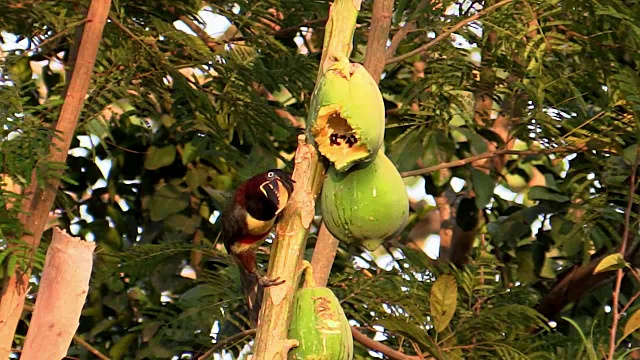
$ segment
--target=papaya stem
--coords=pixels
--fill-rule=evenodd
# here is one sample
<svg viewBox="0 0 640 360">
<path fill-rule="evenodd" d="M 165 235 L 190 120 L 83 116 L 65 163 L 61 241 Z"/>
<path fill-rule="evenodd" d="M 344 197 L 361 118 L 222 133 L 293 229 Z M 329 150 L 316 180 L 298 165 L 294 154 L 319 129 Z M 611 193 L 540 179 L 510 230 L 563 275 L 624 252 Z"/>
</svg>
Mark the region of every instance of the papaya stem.
<svg viewBox="0 0 640 360">
<path fill-rule="evenodd" d="M 330 6 L 329 17 L 326 26 L 323 48 L 319 71 L 316 82 L 317 83 L 325 72 L 336 62 L 342 63 L 350 61 L 348 60 L 353 48 L 353 38 L 355 31 L 357 18 L 360 8 L 361 0 L 337 0 Z"/>
<path fill-rule="evenodd" d="M 303 262 L 303 266 L 301 270 L 302 271 L 304 271 L 305 278 L 304 279 L 304 287 L 307 288 L 317 287 L 313 274 L 313 270 L 310 262 L 309 262 L 305 260 Z"/>
</svg>

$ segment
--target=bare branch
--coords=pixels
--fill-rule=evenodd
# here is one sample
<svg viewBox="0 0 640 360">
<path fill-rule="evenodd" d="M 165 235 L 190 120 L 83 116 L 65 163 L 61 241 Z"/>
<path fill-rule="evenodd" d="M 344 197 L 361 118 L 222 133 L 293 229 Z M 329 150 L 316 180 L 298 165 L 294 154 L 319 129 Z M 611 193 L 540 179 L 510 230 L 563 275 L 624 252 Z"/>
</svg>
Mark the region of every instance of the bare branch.
<svg viewBox="0 0 640 360">
<path fill-rule="evenodd" d="M 364 346 L 374 351 L 380 352 L 392 360 L 422 360 L 423 358 L 419 356 L 410 356 L 396 350 L 394 350 L 383 344 L 368 337 L 357 329 L 353 327 L 351 329 L 352 331 L 353 339 Z"/>
<path fill-rule="evenodd" d="M 426 51 L 448 37 L 453 33 L 466 25 L 495 10 L 514 1 L 512 0 L 503 0 L 491 6 L 490 6 L 475 14 L 461 21 L 439 35 L 431 41 L 415 49 L 404 54 L 387 60 L 385 64 L 390 64 L 402 61 Z"/>
<path fill-rule="evenodd" d="M 226 338 L 218 342 L 206 352 L 197 359 L 200 360 L 206 360 L 210 358 L 212 354 L 213 354 L 217 351 L 221 350 L 230 344 L 240 340 L 248 336 L 256 335 L 256 329 L 249 329 L 233 335 Z"/>
<path fill-rule="evenodd" d="M 620 319 L 619 306 L 619 297 L 621 288 L 622 280 L 624 276 L 624 269 L 618 269 L 616 275 L 616 279 L 612 297 L 612 315 L 613 317 L 610 331 L 609 348 L 608 359 L 613 360 L 616 347 L 616 337 L 618 324 Z M 636 190 L 636 175 L 638 167 L 638 155 L 640 152 L 640 147 L 636 147 L 636 160 L 631 169 L 629 192 L 629 197 L 625 211 L 624 229 L 619 253 L 624 257 L 627 248 L 627 244 L 630 232 L 630 221 L 634 197 Z"/>
<path fill-rule="evenodd" d="M 97 349 L 91 345 L 85 340 L 79 336 L 75 335 L 74 334 L 73 340 L 85 348 L 94 355 L 101 360 L 110 360 L 110 358 L 103 354 Z"/>
<path fill-rule="evenodd" d="M 392 38 L 389 46 L 385 52 L 385 58 L 388 59 L 392 58 L 400 44 L 408 34 L 416 28 L 416 20 L 412 20 L 405 23 L 400 29 Z M 428 0 L 422 0 L 415 9 L 415 13 L 419 13 L 427 4 Z"/>
<path fill-rule="evenodd" d="M 94 355 L 101 360 L 110 360 L 110 358 L 103 354 L 97 349 L 94 347 L 81 337 L 76 334 L 76 335 L 73 336 L 73 341 L 77 342 L 78 344 L 86 349 Z M 34 309 L 33 306 L 25 304 L 24 309 L 24 310 L 29 312 L 33 312 Z"/>
<path fill-rule="evenodd" d="M 426 174 L 440 170 L 462 166 L 479 160 L 505 155 L 514 155 L 521 156 L 536 155 L 556 153 L 564 153 L 581 152 L 587 149 L 585 145 L 578 146 L 566 146 L 549 149 L 529 150 L 515 150 L 503 149 L 492 151 L 488 151 L 484 153 L 466 158 L 419 169 L 402 172 L 400 176 L 407 177 L 416 176 Z"/>
<path fill-rule="evenodd" d="M 375 0 L 373 4 L 371 25 L 367 44 L 366 53 L 363 65 L 378 84 L 385 65 L 385 48 L 388 40 L 391 22 L 394 0 Z"/>
<path fill-rule="evenodd" d="M 328 230 L 325 224 L 323 223 L 320 227 L 311 261 L 311 265 L 313 270 L 313 275 L 317 286 L 326 286 L 337 252 L 339 244 L 339 240 L 334 237 Z"/>
</svg>

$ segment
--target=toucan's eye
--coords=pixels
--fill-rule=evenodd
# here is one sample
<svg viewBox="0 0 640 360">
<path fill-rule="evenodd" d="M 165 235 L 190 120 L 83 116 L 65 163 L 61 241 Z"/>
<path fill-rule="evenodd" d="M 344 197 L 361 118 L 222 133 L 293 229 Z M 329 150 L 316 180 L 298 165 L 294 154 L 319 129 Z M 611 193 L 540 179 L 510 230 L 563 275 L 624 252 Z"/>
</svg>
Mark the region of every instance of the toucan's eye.
<svg viewBox="0 0 640 360">
<path fill-rule="evenodd" d="M 267 177 L 271 179 L 271 177 L 272 179 L 275 175 L 273 171 L 269 171 L 271 172 L 268 172 Z"/>
</svg>

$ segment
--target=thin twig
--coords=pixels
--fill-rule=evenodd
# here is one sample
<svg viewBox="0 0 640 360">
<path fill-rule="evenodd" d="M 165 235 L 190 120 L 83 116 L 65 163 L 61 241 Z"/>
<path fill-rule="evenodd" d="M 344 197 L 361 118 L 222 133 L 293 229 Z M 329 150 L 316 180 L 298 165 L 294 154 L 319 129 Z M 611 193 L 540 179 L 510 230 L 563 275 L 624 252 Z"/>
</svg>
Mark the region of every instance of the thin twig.
<svg viewBox="0 0 640 360">
<path fill-rule="evenodd" d="M 48 38 L 47 38 L 28 51 L 25 51 L 22 55 L 28 54 L 30 51 L 34 51 L 45 46 L 46 45 L 57 39 L 71 30 L 75 30 L 78 26 L 84 25 L 84 23 L 88 21 L 87 20 L 86 18 L 82 20 L 73 24 Z"/>
<path fill-rule="evenodd" d="M 498 8 L 513 2 L 513 0 L 504 0 L 488 7 L 477 13 L 461 21 L 439 35 L 431 41 L 426 44 L 404 54 L 387 60 L 385 64 L 390 64 L 402 61 L 421 53 L 432 47 L 448 37 L 453 33 L 466 25 L 491 12 Z"/>
<path fill-rule="evenodd" d="M 275 31 L 267 33 L 267 35 L 276 36 L 280 36 L 285 35 L 289 33 L 299 31 L 301 27 L 309 27 L 313 25 L 320 24 L 324 24 L 328 21 L 328 17 L 313 20 L 309 20 L 293 26 L 285 28 Z M 226 43 L 237 42 L 249 40 L 253 37 L 247 36 L 241 37 L 234 37 L 222 42 Z"/>
<path fill-rule="evenodd" d="M 383 344 L 370 338 L 358 330 L 354 326 L 351 329 L 354 340 L 366 347 L 374 351 L 380 352 L 387 357 L 392 360 L 422 360 L 422 358 L 418 356 L 413 356 L 407 355 L 399 351 L 394 350 Z"/>
<path fill-rule="evenodd" d="M 403 39 L 406 37 L 409 32 L 413 31 L 416 27 L 416 20 L 414 19 L 409 21 L 408 21 L 396 32 L 392 38 L 389 46 L 385 52 L 385 58 L 388 59 L 392 58 Z M 428 0 L 422 0 L 417 6 L 413 14 L 419 14 L 424 8 L 428 2 Z"/>
<path fill-rule="evenodd" d="M 337 252 L 339 246 L 339 242 L 328 230 L 325 224 L 323 222 L 318 232 L 318 233 L 316 242 L 312 256 L 311 263 L 313 270 L 313 276 L 317 286 L 325 286 L 327 285 L 330 274 Z"/>
<path fill-rule="evenodd" d="M 146 151 L 139 151 L 133 150 L 126 148 L 114 143 L 109 141 L 105 139 L 101 140 L 103 141 L 107 144 L 115 147 L 126 152 L 137 154 L 145 154 L 148 152 Z"/>
<path fill-rule="evenodd" d="M 620 319 L 620 315 L 618 307 L 619 303 L 619 298 L 622 281 L 624 274 L 624 269 L 618 269 L 617 272 L 615 285 L 612 296 L 612 315 L 613 317 L 610 332 L 609 350 L 608 359 L 613 360 L 616 346 L 616 337 L 618 324 Z M 621 246 L 619 252 L 624 257 L 626 250 L 630 229 L 630 220 L 634 196 L 636 189 L 636 174 L 638 166 L 638 158 L 640 147 L 637 147 L 636 152 L 636 159 L 631 169 L 629 192 L 629 197 L 625 211 L 624 229 L 623 233 Z"/>
<path fill-rule="evenodd" d="M 196 23 L 185 15 L 181 15 L 177 17 L 188 27 L 201 39 L 210 50 L 215 53 L 224 42 L 212 38 Z M 281 108 L 277 108 L 273 110 L 279 117 L 289 121 L 294 127 L 300 128 L 304 128 L 304 126 L 297 118 L 287 111 Z M 272 94 L 263 86 L 256 83 L 254 84 L 254 88 L 269 101 L 275 100 Z"/>
<path fill-rule="evenodd" d="M 177 18 L 184 23 L 199 37 L 204 40 L 206 45 L 211 48 L 228 43 L 245 41 L 250 39 L 252 37 L 247 37 L 243 36 L 239 37 L 234 37 L 224 40 L 213 39 L 199 26 L 191 19 L 184 15 L 181 15 Z M 303 22 L 297 25 L 269 32 L 266 34 L 272 36 L 280 36 L 299 31 L 301 27 L 308 27 L 313 25 L 326 23 L 327 17 L 319 19 L 311 20 Z"/>
<path fill-rule="evenodd" d="M 85 348 L 94 355 L 101 360 L 109 360 L 111 359 L 100 352 L 100 351 L 92 346 L 82 338 L 77 335 L 73 335 L 73 340 Z"/>
<path fill-rule="evenodd" d="M 426 174 L 440 170 L 462 166 L 476 161 L 503 155 L 515 155 L 519 156 L 536 155 L 556 153 L 560 153 L 581 152 L 586 150 L 586 146 L 582 145 L 583 146 L 566 146 L 548 149 L 530 150 L 519 150 L 501 149 L 492 151 L 488 151 L 484 153 L 466 158 L 419 169 L 407 171 L 401 173 L 401 177 L 408 177 Z"/>
<path fill-rule="evenodd" d="M 638 291 L 632 296 L 622 309 L 621 308 L 620 314 L 624 314 L 628 309 L 640 296 L 640 291 Z"/>
<path fill-rule="evenodd" d="M 199 26 L 192 20 L 185 15 L 179 15 L 178 18 L 181 21 L 188 27 L 201 39 L 205 42 L 206 46 L 212 49 L 216 46 L 222 45 L 221 43 L 212 38 L 206 33 L 204 29 Z"/>
<path fill-rule="evenodd" d="M 197 359 L 200 360 L 205 360 L 217 351 L 222 349 L 229 344 L 240 340 L 245 337 L 255 335 L 257 329 L 249 329 L 233 335 L 228 337 L 225 339 L 218 342 L 206 352 Z"/>
</svg>

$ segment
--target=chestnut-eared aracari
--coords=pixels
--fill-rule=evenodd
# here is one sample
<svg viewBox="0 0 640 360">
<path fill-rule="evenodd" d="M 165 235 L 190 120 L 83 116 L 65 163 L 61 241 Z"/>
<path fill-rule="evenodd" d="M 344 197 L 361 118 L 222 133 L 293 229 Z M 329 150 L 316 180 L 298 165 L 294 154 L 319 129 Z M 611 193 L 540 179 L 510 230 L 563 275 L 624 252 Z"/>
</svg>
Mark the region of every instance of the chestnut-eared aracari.
<svg viewBox="0 0 640 360">
<path fill-rule="evenodd" d="M 256 260 L 256 250 L 268 236 L 273 226 L 278 221 L 278 216 L 285 207 L 293 191 L 294 182 L 289 174 L 279 169 L 273 169 L 266 172 L 256 175 L 240 185 L 224 210 L 221 217 L 222 237 L 227 251 L 238 265 L 242 284 L 248 306 L 249 316 L 252 326 L 256 325 L 261 304 L 263 288 L 280 284 L 284 282 L 277 279 L 269 279 L 258 271 Z"/>
</svg>

